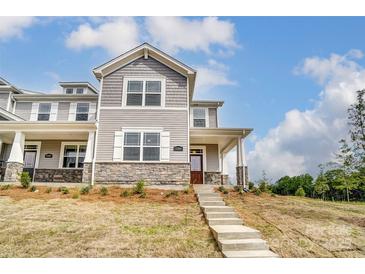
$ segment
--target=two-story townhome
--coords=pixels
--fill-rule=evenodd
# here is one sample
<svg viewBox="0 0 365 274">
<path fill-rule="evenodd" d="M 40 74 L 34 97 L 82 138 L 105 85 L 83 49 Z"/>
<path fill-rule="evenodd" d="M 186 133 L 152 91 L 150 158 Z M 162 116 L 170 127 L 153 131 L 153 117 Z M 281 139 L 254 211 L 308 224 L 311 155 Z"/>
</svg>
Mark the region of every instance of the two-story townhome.
<svg viewBox="0 0 365 274">
<path fill-rule="evenodd" d="M 219 128 L 219 108 L 223 106 L 223 101 L 194 101 L 193 96 L 197 72 L 193 69 L 152 46 L 145 43 L 95 68 L 93 72 L 100 84 L 99 90 L 86 82 L 60 82 L 63 92 L 59 94 L 39 93 L 20 89 L 0 77 L 0 139 L 1 181 L 17 182 L 22 171 L 28 171 L 34 182 L 72 182 L 130 184 L 142 179 L 151 184 L 184 184 L 193 183 L 216 184 L 227 183 L 225 155 L 235 147 L 237 154 L 236 170 L 237 184 L 247 186 L 247 168 L 244 151 L 244 138 L 253 130 L 246 128 Z"/>
</svg>

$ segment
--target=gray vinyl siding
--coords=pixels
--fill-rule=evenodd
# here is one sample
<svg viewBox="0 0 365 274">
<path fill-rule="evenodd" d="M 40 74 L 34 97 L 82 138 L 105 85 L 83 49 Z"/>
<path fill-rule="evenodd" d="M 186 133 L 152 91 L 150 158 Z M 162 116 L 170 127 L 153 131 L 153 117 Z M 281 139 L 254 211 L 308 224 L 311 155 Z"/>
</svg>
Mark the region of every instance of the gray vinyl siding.
<svg viewBox="0 0 365 274">
<path fill-rule="evenodd" d="M 29 120 L 31 112 L 32 104 L 31 102 L 18 102 L 16 103 L 15 114 L 21 117 L 25 120 Z"/>
<path fill-rule="evenodd" d="M 43 141 L 42 139 L 41 144 L 40 155 L 39 160 L 39 164 L 38 168 L 43 168 L 48 169 L 58 168 L 59 164 L 60 151 L 61 145 L 61 141 L 51 140 L 47 140 Z M 45 154 L 53 154 L 53 158 L 45 158 Z"/>
<path fill-rule="evenodd" d="M 215 108 L 209 108 L 208 110 L 209 124 L 209 128 L 216 128 L 218 127 L 217 122 L 217 109 Z"/>
<path fill-rule="evenodd" d="M 0 107 L 4 109 L 7 109 L 9 94 L 10 93 L 0 93 Z"/>
<path fill-rule="evenodd" d="M 96 158 L 97 162 L 112 161 L 113 156 L 114 136 L 114 131 L 121 131 L 122 127 L 162 127 L 164 131 L 170 131 L 170 162 L 187 162 L 188 152 L 188 116 L 186 110 L 147 110 L 107 109 L 101 109 L 100 114 L 98 140 Z M 180 152 L 173 151 L 173 146 L 182 146 L 184 150 Z"/>
<path fill-rule="evenodd" d="M 57 120 L 62 121 L 67 121 L 68 119 L 69 112 L 70 106 L 70 102 L 59 102 L 58 107 Z"/>
<path fill-rule="evenodd" d="M 214 144 L 207 144 L 206 147 L 206 158 L 207 164 L 206 162 L 207 170 L 208 171 L 219 171 L 219 164 L 218 149 L 218 145 Z"/>
<path fill-rule="evenodd" d="M 187 89 L 187 78 L 152 58 L 145 59 L 142 57 L 112 73 L 103 79 L 103 86 L 101 98 L 101 107 L 120 107 L 122 103 L 123 90 L 123 77 L 162 77 L 166 78 L 166 84 L 165 107 L 187 107 L 187 98 L 188 94 Z"/>
</svg>

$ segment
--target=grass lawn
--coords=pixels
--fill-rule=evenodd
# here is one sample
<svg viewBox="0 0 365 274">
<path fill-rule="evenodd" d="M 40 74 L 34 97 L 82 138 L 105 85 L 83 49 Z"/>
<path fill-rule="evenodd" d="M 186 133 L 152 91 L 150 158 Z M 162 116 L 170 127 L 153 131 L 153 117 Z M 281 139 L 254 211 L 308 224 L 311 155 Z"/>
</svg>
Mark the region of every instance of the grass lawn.
<svg viewBox="0 0 365 274">
<path fill-rule="evenodd" d="M 243 196 L 243 197 L 236 192 L 230 192 L 226 196 L 225 200 L 229 205 L 233 206 L 243 219 L 246 225 L 253 227 L 261 231 L 264 239 L 267 240 L 272 250 L 282 257 L 365 257 L 365 203 L 327 202 L 315 199 L 287 196 L 278 196 L 273 197 L 265 193 L 259 196 L 249 193 Z"/>
<path fill-rule="evenodd" d="M 101 196 L 96 188 L 89 194 L 72 199 L 78 189 L 70 189 L 70 194 L 63 194 L 54 188 L 51 193 L 46 193 L 46 187 L 37 187 L 38 192 L 32 192 L 16 187 L 0 191 L 0 257 L 219 257 L 223 256 L 218 250 L 201 213 L 193 193 L 185 193 L 181 191 L 176 195 L 165 196 L 169 191 L 146 189 L 146 198 L 141 198 L 135 195 L 127 197 L 120 197 L 121 189 L 116 187 L 109 188 L 109 195 Z"/>
</svg>

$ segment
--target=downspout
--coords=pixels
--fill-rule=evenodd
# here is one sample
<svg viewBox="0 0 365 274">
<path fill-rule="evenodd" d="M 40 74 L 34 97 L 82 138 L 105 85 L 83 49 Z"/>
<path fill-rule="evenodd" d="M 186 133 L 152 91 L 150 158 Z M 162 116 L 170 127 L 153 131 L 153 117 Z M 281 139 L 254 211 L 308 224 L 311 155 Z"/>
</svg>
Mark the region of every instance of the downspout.
<svg viewBox="0 0 365 274">
<path fill-rule="evenodd" d="M 92 163 L 92 167 L 91 182 L 92 187 L 95 183 L 95 171 L 96 159 L 96 155 L 98 139 L 98 130 L 100 111 L 101 101 L 101 97 L 103 85 L 103 76 L 100 81 L 100 91 L 98 97 L 97 109 L 96 118 L 96 132 L 94 140 L 94 145 Z"/>
</svg>

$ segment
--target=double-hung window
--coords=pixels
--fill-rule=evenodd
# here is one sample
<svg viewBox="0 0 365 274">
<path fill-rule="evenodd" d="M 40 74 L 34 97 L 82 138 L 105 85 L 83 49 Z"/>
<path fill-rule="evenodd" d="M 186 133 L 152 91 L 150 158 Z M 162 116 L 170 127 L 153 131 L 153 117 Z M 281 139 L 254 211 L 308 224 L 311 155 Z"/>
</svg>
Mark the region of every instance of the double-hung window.
<svg viewBox="0 0 365 274">
<path fill-rule="evenodd" d="M 65 168 L 83 168 L 83 164 L 85 157 L 86 149 L 86 145 L 80 144 L 66 144 L 68 145 L 64 145 L 63 154 L 62 167 Z"/>
<path fill-rule="evenodd" d="M 127 82 L 126 87 L 126 98 L 125 105 L 128 106 L 163 106 L 162 98 L 163 88 L 163 84 L 162 80 L 130 80 L 126 79 Z"/>
<path fill-rule="evenodd" d="M 73 94 L 73 88 L 67 88 L 66 90 L 66 94 Z"/>
<path fill-rule="evenodd" d="M 160 132 L 125 132 L 124 135 L 123 158 L 123 160 L 128 161 L 160 161 Z"/>
<path fill-rule="evenodd" d="M 76 112 L 76 121 L 88 121 L 89 105 L 89 103 L 77 103 Z"/>
<path fill-rule="evenodd" d="M 51 103 L 39 103 L 38 114 L 37 120 L 40 121 L 49 121 L 50 119 Z"/>
<path fill-rule="evenodd" d="M 83 94 L 84 92 L 84 88 L 77 88 L 76 90 L 76 94 Z"/>
<path fill-rule="evenodd" d="M 204 108 L 193 108 L 193 127 L 206 127 L 207 122 L 206 119 L 206 109 Z"/>
</svg>

